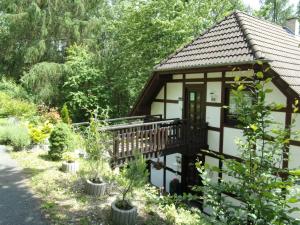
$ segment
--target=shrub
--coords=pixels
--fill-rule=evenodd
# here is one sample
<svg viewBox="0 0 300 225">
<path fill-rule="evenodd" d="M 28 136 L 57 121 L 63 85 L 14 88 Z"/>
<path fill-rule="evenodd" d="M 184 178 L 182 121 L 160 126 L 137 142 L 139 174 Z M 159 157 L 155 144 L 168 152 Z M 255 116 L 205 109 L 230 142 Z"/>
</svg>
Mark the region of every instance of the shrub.
<svg viewBox="0 0 300 225">
<path fill-rule="evenodd" d="M 6 125 L 0 126 L 0 143 L 2 144 L 6 144 L 11 145 L 13 146 L 15 150 L 20 150 L 30 145 L 30 138 L 28 130 L 25 126 L 21 124 L 7 123 Z"/>
<path fill-rule="evenodd" d="M 62 108 L 61 113 L 62 122 L 66 123 L 67 124 L 71 124 L 71 120 L 69 115 L 69 111 L 67 106 L 65 103 Z"/>
<path fill-rule="evenodd" d="M 121 190 L 121 198 L 118 202 L 117 200 L 116 206 L 121 209 L 127 209 L 132 207 L 131 203 L 131 199 L 134 189 L 143 187 L 146 183 L 148 178 L 148 173 L 147 169 L 146 162 L 142 154 L 138 152 L 134 152 L 134 159 L 128 163 L 128 164 L 120 173 L 120 174 L 117 179 L 119 184 L 120 184 Z"/>
<path fill-rule="evenodd" d="M 29 125 L 29 131 L 30 137 L 33 143 L 38 144 L 42 143 L 49 137 L 53 127 L 51 123 L 47 122 L 46 122 L 42 125 L 36 126 L 32 124 Z"/>
<path fill-rule="evenodd" d="M 54 128 L 51 134 L 49 139 L 50 143 L 50 148 L 49 155 L 52 160 L 58 160 L 62 159 L 62 154 L 66 151 L 68 150 L 70 145 L 72 132 L 70 128 L 67 124 L 63 123 L 58 123 Z"/>
<path fill-rule="evenodd" d="M 13 99 L 12 97 L 3 92 L 0 92 L 0 117 L 7 117 L 12 116 L 20 118 L 30 118 L 34 116 L 36 114 L 37 110 L 35 105 L 24 100 Z"/>
<path fill-rule="evenodd" d="M 74 162 L 78 159 L 78 155 L 73 152 L 67 151 L 69 152 L 64 152 L 62 155 L 62 159 L 69 163 Z"/>
<path fill-rule="evenodd" d="M 49 121 L 50 123 L 55 124 L 61 121 L 61 118 L 57 110 L 58 109 L 54 107 L 50 108 L 47 106 L 43 104 L 38 106 L 38 111 L 39 113 L 45 121 Z"/>
<path fill-rule="evenodd" d="M 16 99 L 30 100 L 30 97 L 26 91 L 22 86 L 17 84 L 13 81 L 6 78 L 2 78 L 0 82 L 0 91 L 7 94 L 8 95 Z"/>
</svg>

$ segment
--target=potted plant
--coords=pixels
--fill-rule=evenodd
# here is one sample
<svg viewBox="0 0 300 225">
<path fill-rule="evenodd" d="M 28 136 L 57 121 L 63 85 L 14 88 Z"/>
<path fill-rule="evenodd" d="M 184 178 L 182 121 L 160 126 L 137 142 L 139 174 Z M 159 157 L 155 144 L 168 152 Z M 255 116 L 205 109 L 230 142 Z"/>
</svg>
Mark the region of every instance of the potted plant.
<svg viewBox="0 0 300 225">
<path fill-rule="evenodd" d="M 105 120 L 97 120 L 97 113 L 93 113 L 93 117 L 90 120 L 90 125 L 87 130 L 85 140 L 85 146 L 89 163 L 89 174 L 86 180 L 85 185 L 85 190 L 87 194 L 100 196 L 105 194 L 107 186 L 107 184 L 104 180 L 103 177 L 107 162 L 109 162 L 110 157 L 108 153 L 108 149 L 109 137 L 107 133 L 102 128 L 106 126 Z M 104 110 L 101 115 L 101 117 L 107 118 L 107 110 Z"/>
<path fill-rule="evenodd" d="M 77 156 L 75 152 L 65 152 L 64 154 L 63 152 L 62 159 L 64 160 L 62 164 L 62 171 L 67 172 L 76 173 L 79 169 L 79 164 L 76 160 L 78 159 L 78 154 Z"/>
<path fill-rule="evenodd" d="M 112 212 L 112 221 L 114 225 L 132 225 L 136 224 L 137 214 L 137 207 L 132 204 L 133 189 L 142 187 L 146 184 L 148 176 L 148 172 L 147 170 L 146 163 L 141 153 L 135 152 L 133 160 L 129 162 L 127 166 L 122 169 L 117 179 L 120 187 L 122 187 L 120 191 L 121 195 L 117 200 L 113 202 L 111 206 Z"/>
</svg>

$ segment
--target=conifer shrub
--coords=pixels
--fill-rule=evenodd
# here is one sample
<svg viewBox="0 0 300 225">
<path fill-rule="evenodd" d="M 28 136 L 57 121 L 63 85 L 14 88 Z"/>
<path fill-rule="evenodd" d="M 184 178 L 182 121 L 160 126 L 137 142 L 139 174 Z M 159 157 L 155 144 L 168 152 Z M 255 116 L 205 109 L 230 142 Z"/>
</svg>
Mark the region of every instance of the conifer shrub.
<svg viewBox="0 0 300 225">
<path fill-rule="evenodd" d="M 66 123 L 67 124 L 71 124 L 71 121 L 68 108 L 66 104 L 64 104 L 61 110 L 61 116 L 62 122 Z"/>
<path fill-rule="evenodd" d="M 63 153 L 70 149 L 71 144 L 72 132 L 70 128 L 67 124 L 63 123 L 58 123 L 54 128 L 51 134 L 49 139 L 50 145 L 49 157 L 53 160 L 61 160 L 62 158 Z"/>
</svg>

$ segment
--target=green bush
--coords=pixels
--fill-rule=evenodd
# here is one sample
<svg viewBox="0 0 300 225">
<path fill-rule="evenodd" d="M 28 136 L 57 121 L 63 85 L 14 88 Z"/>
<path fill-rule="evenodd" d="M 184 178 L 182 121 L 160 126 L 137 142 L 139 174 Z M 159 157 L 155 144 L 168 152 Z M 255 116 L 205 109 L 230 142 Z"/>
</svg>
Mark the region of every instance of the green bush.
<svg viewBox="0 0 300 225">
<path fill-rule="evenodd" d="M 29 132 L 26 126 L 22 125 L 23 124 L 7 123 L 6 125 L 0 126 L 0 143 L 13 146 L 15 150 L 21 150 L 26 147 L 30 145 L 31 142 Z"/>
<path fill-rule="evenodd" d="M 69 111 L 67 106 L 68 105 L 64 104 L 61 110 L 61 116 L 62 122 L 66 123 L 67 124 L 71 124 L 71 120 L 69 115 Z"/>
<path fill-rule="evenodd" d="M 51 134 L 49 139 L 50 143 L 50 148 L 49 155 L 52 160 L 58 160 L 62 159 L 62 154 L 68 150 L 70 150 L 69 149 L 71 145 L 72 132 L 70 128 L 67 124 L 63 123 L 58 123 L 54 128 Z"/>
<path fill-rule="evenodd" d="M 3 92 L 0 92 L 0 117 L 8 117 L 12 116 L 20 118 L 30 118 L 36 115 L 37 110 L 35 105 L 31 103 L 24 100 L 15 99 Z"/>
<path fill-rule="evenodd" d="M 0 82 L 0 91 L 4 93 L 5 93 L 13 98 L 18 99 L 29 100 L 30 98 L 29 94 L 26 91 L 22 86 L 17 84 L 13 81 L 6 78 L 2 78 Z"/>
</svg>

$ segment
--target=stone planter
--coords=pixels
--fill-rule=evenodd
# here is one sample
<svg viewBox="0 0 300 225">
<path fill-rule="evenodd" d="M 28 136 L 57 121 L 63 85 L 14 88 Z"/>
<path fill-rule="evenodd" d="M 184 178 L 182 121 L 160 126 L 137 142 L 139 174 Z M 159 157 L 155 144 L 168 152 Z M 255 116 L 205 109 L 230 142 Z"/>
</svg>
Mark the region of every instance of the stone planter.
<svg viewBox="0 0 300 225">
<path fill-rule="evenodd" d="M 112 219 L 113 225 L 134 225 L 136 224 L 137 216 L 137 209 L 134 205 L 132 209 L 126 210 L 125 210 L 117 208 L 116 203 L 118 201 L 114 201 L 111 206 L 112 212 Z"/>
<path fill-rule="evenodd" d="M 106 192 L 107 183 L 103 182 L 104 183 L 94 183 L 88 179 L 87 178 L 85 185 L 85 192 L 90 195 L 99 196 L 103 196 Z"/>
<path fill-rule="evenodd" d="M 62 165 L 62 171 L 72 173 L 76 173 L 79 169 L 79 164 L 76 162 L 63 162 Z"/>
</svg>

